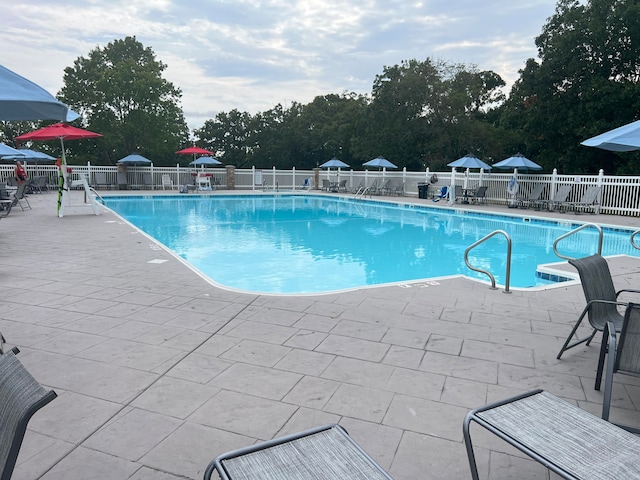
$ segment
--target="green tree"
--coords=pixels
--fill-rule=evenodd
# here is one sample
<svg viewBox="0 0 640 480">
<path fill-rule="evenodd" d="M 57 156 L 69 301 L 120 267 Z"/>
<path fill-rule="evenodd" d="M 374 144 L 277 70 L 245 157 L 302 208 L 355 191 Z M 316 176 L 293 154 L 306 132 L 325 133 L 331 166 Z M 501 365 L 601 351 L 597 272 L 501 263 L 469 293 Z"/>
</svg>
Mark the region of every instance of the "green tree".
<svg viewBox="0 0 640 480">
<path fill-rule="evenodd" d="M 81 57 L 75 60 L 73 67 L 66 67 L 64 75 L 64 85 L 59 95 L 60 99 L 81 115 L 83 125 L 90 130 L 103 134 L 103 138 L 93 143 L 99 163 L 113 164 L 120 158 L 135 152 L 147 157 L 159 165 L 172 165 L 175 161 L 175 152 L 181 143 L 188 139 L 189 132 L 179 103 L 181 91 L 161 76 L 167 65 L 158 60 L 151 48 L 146 48 L 134 37 L 127 37 L 122 40 L 115 40 L 103 48 L 94 48 L 87 57 Z M 70 150 L 77 147 L 70 144 Z"/>
<path fill-rule="evenodd" d="M 381 154 L 401 167 L 405 166 L 410 169 L 421 169 L 425 164 L 435 169 L 443 167 L 445 163 L 471 151 L 480 155 L 490 154 L 495 148 L 489 148 L 492 143 L 493 127 L 487 116 L 488 112 L 504 99 L 500 89 L 505 83 L 496 73 L 489 71 L 480 71 L 474 66 L 437 61 L 427 58 L 424 62 L 413 59 L 384 69 L 375 79 L 372 91 L 372 102 L 361 120 L 363 133 L 356 140 L 356 154 L 365 160 Z"/>
<path fill-rule="evenodd" d="M 621 154 L 580 146 L 580 141 L 637 119 L 640 103 L 640 6 L 636 0 L 590 0 L 585 3 L 577 0 L 559 0 L 554 14 L 543 27 L 541 35 L 536 38 L 539 60 L 529 59 L 504 106 L 501 118 L 501 125 L 519 134 L 524 151 L 548 169 L 556 166 L 561 172 L 582 173 L 594 173 L 602 168 L 608 174 L 640 172 L 639 154 Z"/>
</svg>

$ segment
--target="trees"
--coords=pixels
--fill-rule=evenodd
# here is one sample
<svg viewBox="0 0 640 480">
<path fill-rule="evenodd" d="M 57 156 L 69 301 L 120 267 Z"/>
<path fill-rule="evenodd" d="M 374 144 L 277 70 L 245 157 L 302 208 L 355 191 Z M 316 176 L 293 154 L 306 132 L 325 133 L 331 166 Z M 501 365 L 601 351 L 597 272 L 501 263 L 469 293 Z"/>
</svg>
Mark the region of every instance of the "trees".
<svg viewBox="0 0 640 480">
<path fill-rule="evenodd" d="M 593 173 L 602 168 L 608 173 L 631 172 L 629 159 L 636 154 L 617 154 L 580 146 L 582 140 L 637 119 L 640 103 L 640 5 L 634 0 L 590 0 L 586 3 L 575 0 L 559 0 L 554 15 L 549 19 L 536 39 L 540 61 L 529 59 L 516 82 L 504 107 L 501 124 L 518 132 L 527 153 L 547 168 L 558 167 L 561 171 L 575 173 Z"/>
<path fill-rule="evenodd" d="M 87 57 L 81 57 L 75 60 L 73 67 L 66 67 L 64 75 L 64 85 L 59 95 L 60 99 L 81 115 L 86 128 L 105 135 L 100 141 L 92 144 L 96 151 L 98 162 L 110 164 L 131 153 L 137 152 L 151 159 L 158 165 L 168 165 L 174 162 L 174 153 L 180 144 L 188 138 L 188 129 L 179 102 L 181 90 L 161 77 L 166 68 L 165 64 L 157 60 L 152 50 L 143 46 L 135 37 L 127 37 L 122 40 L 115 40 L 103 48 L 94 48 Z"/>
<path fill-rule="evenodd" d="M 372 157 L 381 154 L 391 159 L 400 166 L 406 166 L 411 169 L 421 169 L 426 163 L 432 168 L 440 168 L 447 162 L 470 151 L 482 155 L 492 155 L 493 130 L 486 114 L 504 99 L 500 89 L 505 83 L 496 73 L 489 71 L 479 71 L 476 67 L 462 64 L 453 64 L 428 58 L 423 61 L 412 59 L 390 67 L 385 67 L 382 74 L 377 76 L 373 84 L 371 104 L 366 116 L 365 133 L 359 137 L 357 153 L 361 156 Z"/>
</svg>

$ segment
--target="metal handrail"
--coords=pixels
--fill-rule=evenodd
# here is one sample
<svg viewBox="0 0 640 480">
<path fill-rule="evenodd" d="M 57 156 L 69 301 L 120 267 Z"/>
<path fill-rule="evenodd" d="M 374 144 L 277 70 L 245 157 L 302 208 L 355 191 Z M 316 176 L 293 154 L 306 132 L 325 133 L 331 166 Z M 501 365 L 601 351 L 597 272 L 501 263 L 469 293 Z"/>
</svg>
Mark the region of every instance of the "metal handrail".
<svg viewBox="0 0 640 480">
<path fill-rule="evenodd" d="M 101 200 L 103 205 L 106 205 L 105 202 L 104 198 L 92 187 L 89 187 L 89 191 L 92 193 Z M 85 198 L 85 202 L 86 204 L 86 200 Z"/>
<path fill-rule="evenodd" d="M 633 248 L 640 250 L 640 246 L 635 243 L 634 240 L 635 236 L 639 234 L 640 234 L 640 230 L 637 230 L 633 232 L 630 239 L 630 242 Z"/>
<path fill-rule="evenodd" d="M 496 235 L 499 234 L 503 235 L 507 241 L 507 258 L 506 269 L 505 288 L 504 293 L 511 293 L 509 289 L 510 283 L 511 259 L 512 241 L 508 233 L 502 230 L 495 230 L 474 243 L 465 250 L 464 257 L 465 263 L 469 269 L 481 273 L 488 275 L 491 281 L 491 289 L 497 289 L 496 284 L 495 277 L 488 271 L 474 267 L 469 263 L 468 256 L 469 253 L 472 249 Z"/>
<path fill-rule="evenodd" d="M 553 248 L 555 255 L 562 259 L 567 260 L 573 260 L 574 258 L 560 254 L 557 249 L 557 245 L 561 240 L 570 236 L 584 229 L 589 227 L 593 227 L 597 229 L 599 234 L 598 248 L 597 253 L 601 255 L 602 254 L 603 238 L 603 232 L 602 228 L 598 225 L 593 223 L 585 223 L 579 227 L 564 234 L 559 237 L 554 241 Z"/>
</svg>

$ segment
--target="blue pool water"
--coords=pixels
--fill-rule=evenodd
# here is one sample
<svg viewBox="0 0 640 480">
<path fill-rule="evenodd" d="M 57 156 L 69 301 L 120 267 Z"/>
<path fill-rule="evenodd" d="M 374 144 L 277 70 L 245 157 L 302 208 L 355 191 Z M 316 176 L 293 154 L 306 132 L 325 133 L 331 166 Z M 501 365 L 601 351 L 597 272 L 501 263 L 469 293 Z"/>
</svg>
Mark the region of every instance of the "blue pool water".
<svg viewBox="0 0 640 480">
<path fill-rule="evenodd" d="M 357 201 L 335 197 L 284 194 L 271 196 L 262 195 L 202 196 L 193 195 L 106 197 L 107 206 L 170 249 L 215 282 L 224 286 L 245 291 L 277 293 L 317 293 L 386 283 L 409 281 L 459 274 L 486 280 L 487 276 L 467 269 L 463 259 L 465 248 L 496 229 L 504 230 L 512 237 L 512 287 L 530 287 L 546 283 L 536 275 L 537 265 L 558 261 L 552 246 L 555 239 L 578 226 L 580 220 L 589 221 L 588 216 L 579 217 L 568 215 L 565 224 L 528 218 L 461 212 L 387 202 Z M 471 251 L 470 260 L 472 265 L 491 271 L 499 284 L 504 284 L 506 261 L 506 240 L 500 235 Z M 559 244 L 560 252 L 573 258 L 595 253 L 597 246 L 596 229 L 586 229 Z M 640 255 L 629 243 L 630 232 L 606 228 L 603 255 L 619 254 Z"/>
</svg>

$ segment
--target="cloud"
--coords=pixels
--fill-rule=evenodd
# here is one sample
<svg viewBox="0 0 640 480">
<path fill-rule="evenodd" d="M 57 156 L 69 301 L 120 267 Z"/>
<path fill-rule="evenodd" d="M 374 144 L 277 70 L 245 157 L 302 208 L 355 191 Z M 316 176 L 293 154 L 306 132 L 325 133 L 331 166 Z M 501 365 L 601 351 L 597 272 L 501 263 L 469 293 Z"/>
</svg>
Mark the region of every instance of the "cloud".
<svg viewBox="0 0 640 480">
<path fill-rule="evenodd" d="M 527 59 L 536 56 L 534 40 L 555 8 L 553 0 L 490 0 L 483 2 L 472 0 L 359 0 L 194 0 L 187 2 L 172 0 L 57 1 L 23 0 L 19 3 L 7 3 L 3 9 L 3 27 L 0 37 L 3 47 L 2 64 L 39 84 L 55 95 L 62 86 L 64 69 L 98 46 L 103 47 L 114 40 L 133 35 L 168 66 L 164 76 L 183 91 L 182 103 L 190 128 L 197 128 L 218 112 L 234 109 L 254 113 L 294 101 L 307 103 L 316 96 L 347 91 L 369 94 L 374 79 L 384 68 L 412 58 L 423 60 L 428 57 L 477 65 L 480 69 L 497 71 L 509 84 L 516 80 Z"/>
</svg>

